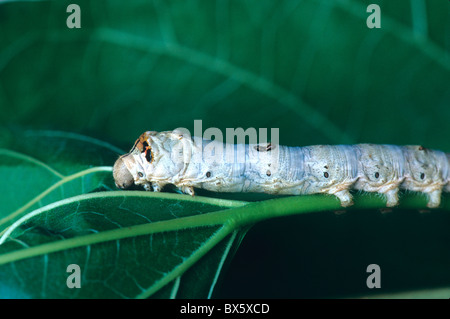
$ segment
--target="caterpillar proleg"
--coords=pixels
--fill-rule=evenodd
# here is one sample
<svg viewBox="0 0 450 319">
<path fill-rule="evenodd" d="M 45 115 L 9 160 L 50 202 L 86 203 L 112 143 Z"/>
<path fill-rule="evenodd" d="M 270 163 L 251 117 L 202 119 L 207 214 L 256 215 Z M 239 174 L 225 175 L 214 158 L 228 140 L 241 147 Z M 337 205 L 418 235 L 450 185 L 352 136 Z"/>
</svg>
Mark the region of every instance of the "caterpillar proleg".
<svg viewBox="0 0 450 319">
<path fill-rule="evenodd" d="M 450 154 L 417 146 L 376 145 L 372 144 L 342 145 L 320 145 L 300 147 L 292 147 L 268 144 L 245 144 L 235 145 L 193 137 L 178 129 L 164 132 L 147 131 L 138 138 L 130 152 L 119 157 L 113 168 L 113 174 L 117 188 L 126 189 L 134 185 L 143 186 L 145 190 L 160 192 L 166 184 L 173 184 L 185 194 L 194 195 L 194 187 L 217 192 L 256 192 L 294 195 L 322 193 L 336 195 L 343 207 L 351 206 L 353 202 L 350 190 L 361 190 L 367 192 L 376 192 L 385 196 L 388 208 L 399 204 L 398 191 L 402 189 L 426 194 L 428 199 L 427 207 L 434 208 L 440 205 L 442 191 L 450 192 Z"/>
</svg>

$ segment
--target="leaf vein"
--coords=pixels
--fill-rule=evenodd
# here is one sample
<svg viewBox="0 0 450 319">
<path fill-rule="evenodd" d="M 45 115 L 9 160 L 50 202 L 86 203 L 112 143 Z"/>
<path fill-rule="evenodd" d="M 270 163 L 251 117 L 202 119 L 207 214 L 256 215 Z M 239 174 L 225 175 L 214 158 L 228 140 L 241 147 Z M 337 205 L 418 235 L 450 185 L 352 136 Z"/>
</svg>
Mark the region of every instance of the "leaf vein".
<svg viewBox="0 0 450 319">
<path fill-rule="evenodd" d="M 0 149 L 0 154 L 1 154 L 14 158 L 29 162 L 34 164 L 45 169 L 50 172 L 54 175 L 61 179 L 63 179 L 65 176 L 53 168 L 41 161 L 29 155 L 14 151 L 6 149 Z"/>
<path fill-rule="evenodd" d="M 323 134 L 332 141 L 348 143 L 352 141 L 336 124 L 292 92 L 260 75 L 254 73 L 250 71 L 224 60 L 175 43 L 164 44 L 128 33 L 108 28 L 99 28 L 96 32 L 96 37 L 102 41 L 107 42 L 121 46 L 129 47 L 158 54 L 165 54 L 232 79 L 252 89 L 277 101 L 300 116 L 304 121 Z"/>
</svg>

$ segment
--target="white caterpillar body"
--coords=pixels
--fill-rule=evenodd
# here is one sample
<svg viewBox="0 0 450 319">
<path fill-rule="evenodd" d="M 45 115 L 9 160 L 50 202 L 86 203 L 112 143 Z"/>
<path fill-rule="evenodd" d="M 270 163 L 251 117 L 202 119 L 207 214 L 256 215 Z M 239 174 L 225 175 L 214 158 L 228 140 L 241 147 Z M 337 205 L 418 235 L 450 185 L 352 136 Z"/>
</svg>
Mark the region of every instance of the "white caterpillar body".
<svg viewBox="0 0 450 319">
<path fill-rule="evenodd" d="M 142 185 L 146 190 L 161 191 L 166 184 L 173 184 L 186 194 L 194 195 L 194 188 L 201 188 L 218 192 L 260 192 L 272 194 L 285 194 L 296 195 L 321 193 L 332 194 L 338 197 L 343 207 L 352 205 L 351 189 L 383 194 L 386 198 L 388 208 L 397 205 L 399 189 L 425 193 L 428 197 L 428 208 L 439 207 L 442 191 L 450 192 L 450 154 L 417 146 L 376 145 L 372 144 L 344 145 L 321 145 L 301 147 L 291 147 L 267 144 L 256 144 L 236 145 L 204 140 L 176 130 L 163 132 L 147 131 L 140 136 L 129 153 L 121 156 L 115 163 L 113 173 L 117 187 L 125 189 L 135 185 Z M 242 147 L 244 152 L 238 153 L 238 147 Z M 217 150 L 225 150 L 218 156 Z M 230 161 L 230 151 L 233 155 Z M 216 156 L 211 160 L 212 154 Z"/>
</svg>

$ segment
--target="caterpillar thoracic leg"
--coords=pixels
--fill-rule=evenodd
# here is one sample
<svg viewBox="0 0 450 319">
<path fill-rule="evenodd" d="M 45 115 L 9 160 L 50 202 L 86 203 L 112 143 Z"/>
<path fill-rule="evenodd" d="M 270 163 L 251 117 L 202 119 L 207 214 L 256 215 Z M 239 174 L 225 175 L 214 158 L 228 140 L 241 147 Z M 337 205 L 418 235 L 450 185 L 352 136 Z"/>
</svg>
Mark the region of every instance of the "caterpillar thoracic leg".
<svg viewBox="0 0 450 319">
<path fill-rule="evenodd" d="M 322 193 L 335 195 L 344 207 L 352 205 L 353 200 L 349 190 L 353 189 L 379 193 L 385 196 L 387 207 L 398 206 L 398 190 L 402 189 L 424 193 L 428 198 L 428 208 L 439 207 L 442 191 L 450 192 L 450 155 L 440 151 L 427 149 L 421 146 L 405 146 L 368 144 L 346 145 L 322 145 L 299 147 L 291 147 L 266 144 L 234 145 L 192 137 L 182 130 L 162 132 L 148 131 L 140 136 L 129 153 L 121 156 L 114 165 L 113 173 L 117 188 L 127 189 L 134 185 L 141 185 L 147 190 L 160 191 L 167 184 L 173 184 L 186 194 L 194 195 L 194 188 L 201 188 L 218 192 L 262 192 L 272 194 L 287 194 L 296 195 Z"/>
</svg>

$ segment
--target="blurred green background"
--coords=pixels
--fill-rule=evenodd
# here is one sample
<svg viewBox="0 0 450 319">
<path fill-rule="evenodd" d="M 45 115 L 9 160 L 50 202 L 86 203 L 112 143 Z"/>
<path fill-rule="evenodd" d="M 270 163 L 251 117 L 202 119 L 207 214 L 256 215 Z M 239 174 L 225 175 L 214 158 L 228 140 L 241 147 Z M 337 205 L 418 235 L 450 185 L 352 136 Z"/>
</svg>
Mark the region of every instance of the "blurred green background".
<svg viewBox="0 0 450 319">
<path fill-rule="evenodd" d="M 232 128 L 280 128 L 280 143 L 290 145 L 357 143 L 419 144 L 450 152 L 450 5 L 447 1 L 403 0 L 390 1 L 356 0 L 243 1 L 234 0 L 162 1 L 0 1 L 0 140 L 6 138 L 10 128 L 31 128 L 60 130 L 84 134 L 101 139 L 127 150 L 142 132 L 148 130 L 172 130 L 178 126 L 193 130 L 194 119 L 202 119 L 203 127 Z M 449 218 L 435 213 L 423 215 L 416 212 L 382 215 L 378 212 L 360 212 L 337 217 L 333 213 L 298 219 L 294 217 L 255 226 L 245 239 L 224 282 L 223 297 L 317 297 L 367 293 L 365 267 L 371 263 L 384 263 L 387 270 L 386 285 L 392 290 L 409 289 L 414 276 L 417 287 L 448 285 L 449 245 Z M 81 7 L 81 29 L 68 29 L 66 8 L 72 2 Z M 366 8 L 372 2 L 381 7 L 381 29 L 368 29 Z"/>
</svg>

